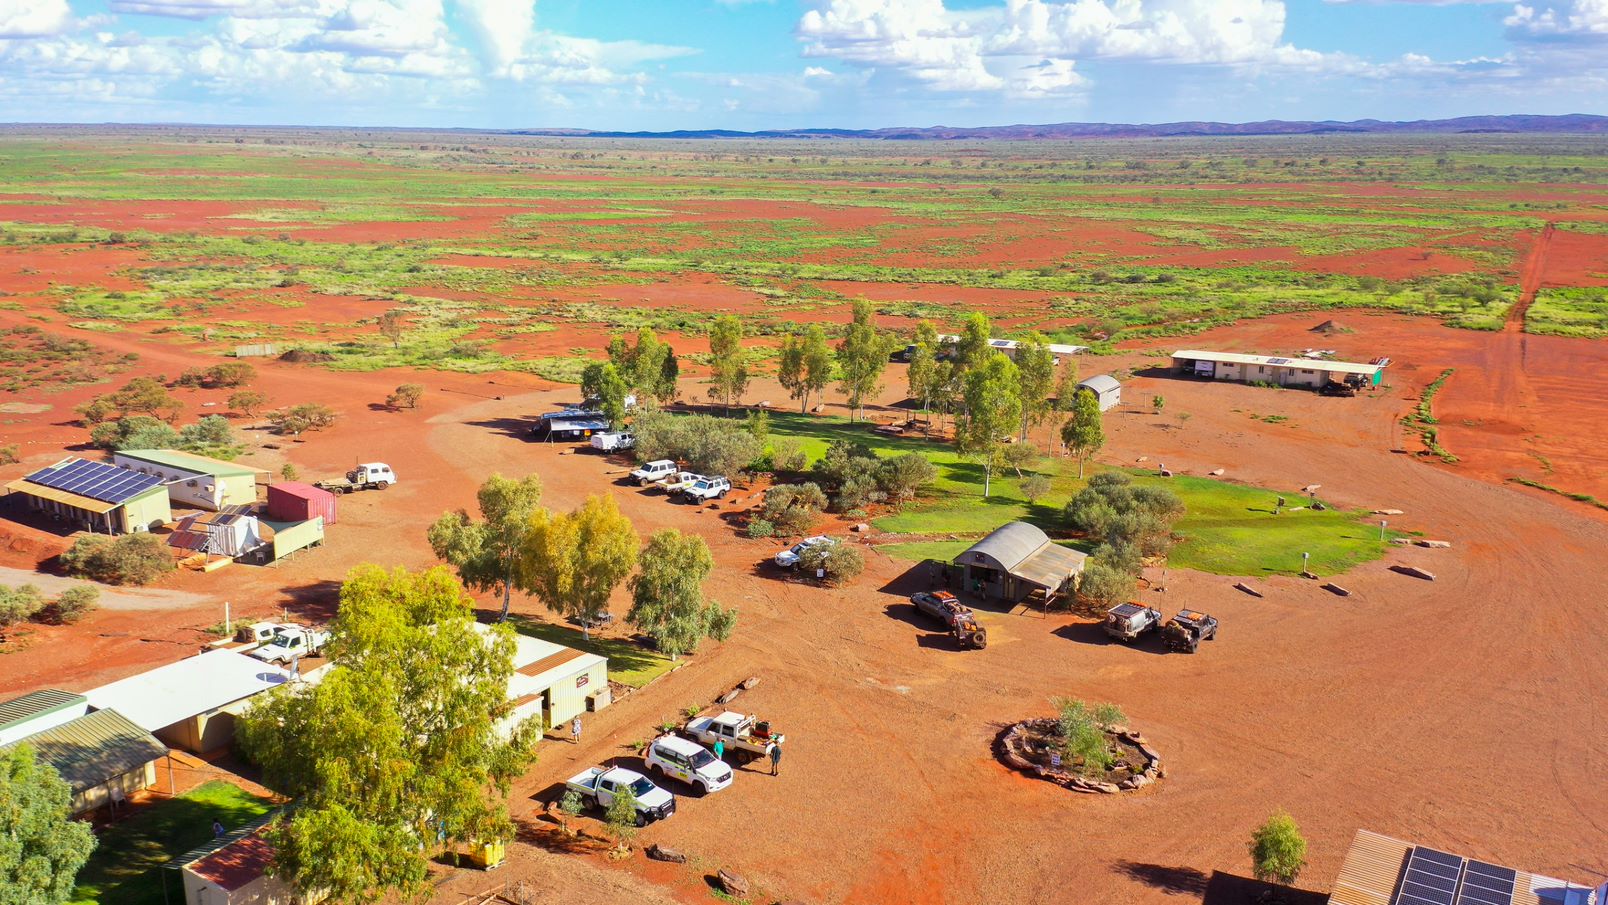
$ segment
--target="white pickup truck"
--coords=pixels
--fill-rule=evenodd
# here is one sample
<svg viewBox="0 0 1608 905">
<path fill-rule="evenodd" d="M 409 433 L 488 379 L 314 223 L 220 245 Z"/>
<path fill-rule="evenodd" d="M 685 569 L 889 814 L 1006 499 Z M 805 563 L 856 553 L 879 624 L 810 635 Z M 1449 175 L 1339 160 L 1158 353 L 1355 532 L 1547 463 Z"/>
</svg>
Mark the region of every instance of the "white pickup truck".
<svg viewBox="0 0 1608 905">
<path fill-rule="evenodd" d="M 773 731 L 768 721 L 759 720 L 756 716 L 727 711 L 713 717 L 696 717 L 687 723 L 684 732 L 695 740 L 707 745 L 712 745 L 718 741 L 723 743 L 724 751 L 738 755 L 746 760 L 768 755 L 773 747 L 783 744 L 786 736 Z"/>
<path fill-rule="evenodd" d="M 703 475 L 688 471 L 680 471 L 660 481 L 659 485 L 668 495 L 675 496 L 691 486 L 698 481 L 704 479 Z"/>
<path fill-rule="evenodd" d="M 247 653 L 271 642 L 276 631 L 284 626 L 270 622 L 260 622 L 241 626 L 229 638 L 207 642 L 202 651 L 220 649 L 230 650 L 242 653 Z"/>
<path fill-rule="evenodd" d="M 652 485 L 676 474 L 677 467 L 675 462 L 667 459 L 648 462 L 630 473 L 630 477 L 642 486 Z"/>
<path fill-rule="evenodd" d="M 270 642 L 251 651 L 250 656 L 272 663 L 286 662 L 317 654 L 329 640 L 330 634 L 326 631 L 318 630 L 296 625 L 286 624 L 277 627 Z"/>
<path fill-rule="evenodd" d="M 644 826 L 651 821 L 664 819 L 672 815 L 676 808 L 675 796 L 659 787 L 639 773 L 621 768 L 592 767 L 569 779 L 566 784 L 567 789 L 577 792 L 583 800 L 595 807 L 606 810 L 614 801 L 616 789 L 629 788 L 636 800 L 637 826 Z"/>
<path fill-rule="evenodd" d="M 684 499 L 694 502 L 706 502 L 724 497 L 731 489 L 730 481 L 724 477 L 703 477 L 680 489 L 680 493 Z"/>
</svg>

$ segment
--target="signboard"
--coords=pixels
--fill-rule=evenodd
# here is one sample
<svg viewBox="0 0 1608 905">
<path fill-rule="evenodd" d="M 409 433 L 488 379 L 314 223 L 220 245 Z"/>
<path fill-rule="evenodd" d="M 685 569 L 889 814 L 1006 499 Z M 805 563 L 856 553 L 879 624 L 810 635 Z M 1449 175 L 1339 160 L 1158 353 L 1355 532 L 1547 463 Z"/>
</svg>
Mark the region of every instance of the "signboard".
<svg viewBox="0 0 1608 905">
<path fill-rule="evenodd" d="M 589 674 L 582 674 L 576 678 L 576 688 L 584 688 L 589 682 Z"/>
<path fill-rule="evenodd" d="M 1060 769 L 1062 765 L 1062 758 L 1060 754 L 1052 751 L 1050 755 L 1050 766 L 1055 769 Z"/>
</svg>

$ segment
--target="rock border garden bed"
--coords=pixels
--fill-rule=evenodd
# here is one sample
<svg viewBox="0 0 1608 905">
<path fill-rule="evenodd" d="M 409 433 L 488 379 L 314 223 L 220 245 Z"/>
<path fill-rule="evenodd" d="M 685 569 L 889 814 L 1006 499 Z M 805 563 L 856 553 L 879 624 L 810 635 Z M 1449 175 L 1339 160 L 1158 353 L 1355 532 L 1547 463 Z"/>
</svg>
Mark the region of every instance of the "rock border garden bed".
<svg viewBox="0 0 1608 905">
<path fill-rule="evenodd" d="M 1094 780 L 1039 761 L 1047 759 L 1047 752 L 1033 740 L 1054 736 L 1059 731 L 1057 720 L 1052 717 L 1020 721 L 1005 729 L 998 738 L 996 752 L 1001 761 L 1014 770 L 1064 787 L 1076 792 L 1108 794 L 1137 791 L 1153 785 L 1166 775 L 1160 756 L 1140 733 L 1121 727 L 1114 727 L 1109 734 L 1144 758 L 1145 766 L 1141 771 L 1117 783 Z"/>
</svg>

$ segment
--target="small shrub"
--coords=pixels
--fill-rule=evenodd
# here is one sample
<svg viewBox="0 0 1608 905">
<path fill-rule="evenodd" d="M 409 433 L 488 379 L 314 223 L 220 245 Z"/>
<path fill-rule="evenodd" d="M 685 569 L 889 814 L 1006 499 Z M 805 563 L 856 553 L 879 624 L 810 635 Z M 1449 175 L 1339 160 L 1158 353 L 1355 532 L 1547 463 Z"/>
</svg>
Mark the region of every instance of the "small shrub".
<svg viewBox="0 0 1608 905">
<path fill-rule="evenodd" d="M 299 471 L 293 463 L 286 462 L 280 470 L 280 475 L 283 480 L 288 481 L 296 481 L 299 476 Z"/>
<path fill-rule="evenodd" d="M 45 610 L 47 619 L 52 623 L 64 625 L 72 625 L 98 607 L 99 589 L 92 585 L 80 585 L 69 588 L 58 597 Z"/>
<path fill-rule="evenodd" d="M 1279 811 L 1272 815 L 1263 825 L 1253 832 L 1249 848 L 1253 863 L 1253 872 L 1258 880 L 1286 885 L 1293 884 L 1304 866 L 1307 844 L 1294 819 L 1287 812 Z"/>
<path fill-rule="evenodd" d="M 931 484 L 937 478 L 937 469 L 926 457 L 918 453 L 908 453 L 884 461 L 877 467 L 876 478 L 877 486 L 891 499 L 898 501 L 907 501 L 915 498 L 919 491 Z"/>
<path fill-rule="evenodd" d="M 397 387 L 395 391 L 387 397 L 386 404 L 392 408 L 407 408 L 412 409 L 417 407 L 424 393 L 425 389 L 423 385 L 415 383 L 407 383 Z"/>
<path fill-rule="evenodd" d="M 802 555 L 800 566 L 805 573 L 813 575 L 824 571 L 823 581 L 830 586 L 838 586 L 848 583 L 864 571 L 864 558 L 860 550 L 849 544 L 836 540 L 812 547 Z"/>
<path fill-rule="evenodd" d="M 766 538 L 773 537 L 776 532 L 775 526 L 772 522 L 762 518 L 751 518 L 747 526 L 746 533 L 749 538 Z"/>
<path fill-rule="evenodd" d="M 279 434 L 298 435 L 305 432 L 324 429 L 332 425 L 337 417 L 336 413 L 327 406 L 317 403 L 304 403 L 269 413 L 267 417 Z"/>
<path fill-rule="evenodd" d="M 771 459 L 773 471 L 803 472 L 808 465 L 808 458 L 799 439 L 792 437 L 774 437 L 771 442 Z"/>
<path fill-rule="evenodd" d="M 0 446 L 0 465 L 5 465 L 20 463 L 20 447 L 17 443 Z"/>
<path fill-rule="evenodd" d="M 44 607 L 44 597 L 36 586 L 26 584 L 15 588 L 0 586 L 0 632 L 10 626 L 33 618 Z"/>
<path fill-rule="evenodd" d="M 71 575 L 111 584 L 145 585 L 175 568 L 166 546 L 160 539 L 144 532 L 112 538 L 102 535 L 84 535 L 59 557 L 63 568 Z"/>
<path fill-rule="evenodd" d="M 814 483 L 776 485 L 766 491 L 764 504 L 760 513 L 760 519 L 771 524 L 774 532 L 786 536 L 802 535 L 809 531 L 827 502 L 824 492 Z"/>
<path fill-rule="evenodd" d="M 1021 481 L 1020 489 L 1023 496 L 1030 505 L 1036 504 L 1038 500 L 1043 498 L 1051 492 L 1052 486 L 1051 480 L 1044 475 L 1034 474 Z"/>
</svg>

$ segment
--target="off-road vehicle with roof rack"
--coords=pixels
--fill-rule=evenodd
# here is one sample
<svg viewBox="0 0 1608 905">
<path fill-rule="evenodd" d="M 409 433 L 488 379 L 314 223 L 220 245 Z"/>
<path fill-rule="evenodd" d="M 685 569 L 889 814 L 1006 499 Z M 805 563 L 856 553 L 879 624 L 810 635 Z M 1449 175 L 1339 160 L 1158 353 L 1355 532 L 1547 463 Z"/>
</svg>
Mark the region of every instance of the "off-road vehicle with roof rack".
<svg viewBox="0 0 1608 905">
<path fill-rule="evenodd" d="M 1104 623 L 1104 631 L 1113 639 L 1130 643 L 1137 640 L 1143 633 L 1160 628 L 1162 616 L 1159 610 L 1136 603 L 1124 603 L 1111 608 L 1107 613 Z"/>
<path fill-rule="evenodd" d="M 1216 639 L 1219 623 L 1215 617 L 1196 611 L 1185 609 L 1168 621 L 1162 630 L 1162 638 L 1167 648 L 1172 651 L 1190 653 L 1196 652 L 1201 641 Z"/>
<path fill-rule="evenodd" d="M 910 601 L 918 611 L 943 623 L 962 648 L 983 649 L 987 646 L 987 634 L 977 621 L 974 612 L 963 604 L 949 591 L 922 591 L 911 595 Z"/>
</svg>

